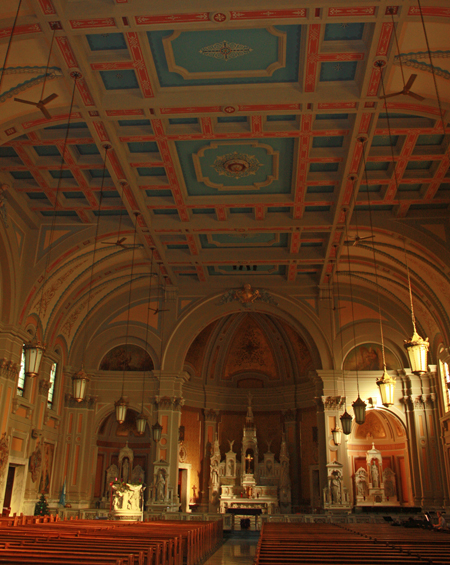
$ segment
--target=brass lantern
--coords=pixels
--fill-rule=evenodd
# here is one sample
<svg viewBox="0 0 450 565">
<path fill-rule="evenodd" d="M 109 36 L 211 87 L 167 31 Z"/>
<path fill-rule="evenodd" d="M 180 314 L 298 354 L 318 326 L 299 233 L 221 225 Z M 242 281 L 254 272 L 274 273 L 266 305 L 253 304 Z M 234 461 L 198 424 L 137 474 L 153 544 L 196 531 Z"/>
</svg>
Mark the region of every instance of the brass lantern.
<svg viewBox="0 0 450 565">
<path fill-rule="evenodd" d="M 358 398 L 352 404 L 355 415 L 355 420 L 359 425 L 364 424 L 365 420 L 365 416 L 366 406 L 365 402 L 361 399 L 359 395 L 358 394 Z"/>
<path fill-rule="evenodd" d="M 121 398 L 116 402 L 115 403 L 116 419 L 119 424 L 121 424 L 125 421 L 128 404 L 128 403 L 122 395 Z"/>
<path fill-rule="evenodd" d="M 407 350 L 410 362 L 410 366 L 413 373 L 419 375 L 427 372 L 428 368 L 427 363 L 427 355 L 429 347 L 428 337 L 424 341 L 418 334 L 414 326 L 414 334 L 410 340 L 405 340 L 404 346 Z"/>
<path fill-rule="evenodd" d="M 45 351 L 45 345 L 37 341 L 35 337 L 34 339 L 24 345 L 25 355 L 25 376 L 30 378 L 37 377 L 39 370 L 42 358 Z"/>
<path fill-rule="evenodd" d="M 87 383 L 89 382 L 89 377 L 82 367 L 81 370 L 72 376 L 72 391 L 73 397 L 77 402 L 81 402 L 84 399 L 86 390 Z"/>
<path fill-rule="evenodd" d="M 136 427 L 137 433 L 142 436 L 145 432 L 147 422 L 147 418 L 143 412 L 142 412 L 137 416 L 136 421 Z"/>
<path fill-rule="evenodd" d="M 351 433 L 352 423 L 352 417 L 346 410 L 340 417 L 342 428 L 342 430 L 345 435 L 349 435 Z"/>
<path fill-rule="evenodd" d="M 160 441 L 163 427 L 158 423 L 160 422 L 156 422 L 152 427 L 152 435 L 153 439 L 156 443 Z"/>
<path fill-rule="evenodd" d="M 377 382 L 380 392 L 382 404 L 387 407 L 394 404 L 394 395 L 395 389 L 396 379 L 390 376 L 387 372 L 385 366 L 383 374 Z"/>
<path fill-rule="evenodd" d="M 335 426 L 332 430 L 332 435 L 334 444 L 337 446 L 341 445 L 342 430 L 339 426 Z"/>
</svg>

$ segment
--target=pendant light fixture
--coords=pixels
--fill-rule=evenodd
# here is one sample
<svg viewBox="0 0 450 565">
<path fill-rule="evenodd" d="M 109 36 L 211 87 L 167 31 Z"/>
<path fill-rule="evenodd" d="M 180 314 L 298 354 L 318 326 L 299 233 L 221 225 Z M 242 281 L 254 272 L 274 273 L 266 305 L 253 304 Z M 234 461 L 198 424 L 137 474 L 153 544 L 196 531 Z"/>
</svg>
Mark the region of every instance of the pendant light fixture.
<svg viewBox="0 0 450 565">
<path fill-rule="evenodd" d="M 365 422 L 365 417 L 366 405 L 364 401 L 360 398 L 359 383 L 359 372 L 356 364 L 356 373 L 357 391 L 358 397 L 352 404 L 355 416 L 355 421 L 360 425 Z M 354 347 L 356 351 L 357 342 L 356 338 L 355 321 L 354 310 L 353 291 L 352 276 L 349 250 L 351 246 L 347 246 L 347 253 L 349 273 L 350 291 L 351 303 L 352 319 L 352 323 L 354 343 Z M 348 240 L 348 231 L 347 218 L 345 218 L 345 239 Z"/>
<path fill-rule="evenodd" d="M 126 331 L 125 352 L 127 354 L 130 315 L 131 303 L 132 287 L 134 268 L 134 264 L 136 244 L 136 238 L 138 219 L 139 213 L 135 212 L 135 220 L 133 240 L 132 251 L 132 259 L 130 275 L 128 305 Z M 128 400 L 124 396 L 124 391 L 126 368 L 124 363 L 122 382 L 121 397 L 115 403 L 116 420 L 120 425 L 125 421 L 128 405 Z"/>
<path fill-rule="evenodd" d="M 411 282 L 406 249 L 406 244 L 404 240 L 405 263 L 407 272 L 410 306 L 413 329 L 413 335 L 410 340 L 405 340 L 404 345 L 407 351 L 409 357 L 411 369 L 413 373 L 418 375 L 426 373 L 428 369 L 427 357 L 429 346 L 428 338 L 425 340 L 419 336 L 416 329 Z"/>
<path fill-rule="evenodd" d="M 344 400 L 344 413 L 340 417 L 341 424 L 343 433 L 348 436 L 351 433 L 352 425 L 352 416 L 347 412 L 346 407 L 346 395 L 345 378 L 344 359 L 342 362 L 342 376 L 343 380 Z M 338 305 L 340 300 L 339 277 L 338 271 L 336 268 L 337 299 Z M 340 329 L 341 354 L 343 360 L 343 340 L 342 329 Z"/>
<path fill-rule="evenodd" d="M 97 213 L 97 219 L 94 240 L 94 247 L 91 266 L 90 278 L 87 303 L 86 308 L 86 327 L 84 333 L 84 342 L 81 363 L 81 369 L 72 375 L 72 397 L 78 402 L 82 402 L 85 397 L 87 385 L 90 379 L 84 368 L 88 336 L 89 335 L 88 328 L 90 309 L 90 304 L 96 256 L 102 203 L 103 199 L 103 191 L 108 151 L 111 147 L 108 143 L 103 146 L 105 153 L 103 165 L 101 185 Z"/>
<path fill-rule="evenodd" d="M 140 414 L 136 417 L 136 430 L 139 435 L 144 435 L 148 419 L 144 412 L 145 383 L 146 370 L 144 370 L 143 378 L 142 395 L 142 399 L 141 410 Z M 151 264 L 149 284 L 148 297 L 147 319 L 146 328 L 145 344 L 148 346 L 148 330 L 150 323 L 149 317 L 150 315 L 150 309 L 151 291 L 153 275 L 153 258 L 154 248 L 151 248 Z"/>
<path fill-rule="evenodd" d="M 42 325 L 42 331 L 44 331 L 41 317 L 43 309 L 45 290 L 53 245 L 53 237 L 56 221 L 59 196 L 62 176 L 62 172 L 65 161 L 65 154 L 70 127 L 76 86 L 79 76 L 78 72 L 71 75 L 74 80 L 74 84 L 71 99 L 67 127 L 62 148 L 61 160 L 54 200 L 53 214 L 50 232 L 50 242 L 46 260 L 39 304 L 38 315 L 38 319 Z M 46 347 L 44 343 L 40 342 L 35 334 L 34 339 L 24 344 L 25 356 L 25 366 L 24 368 L 25 376 L 33 378 L 38 376 L 41 363 Z"/>
</svg>

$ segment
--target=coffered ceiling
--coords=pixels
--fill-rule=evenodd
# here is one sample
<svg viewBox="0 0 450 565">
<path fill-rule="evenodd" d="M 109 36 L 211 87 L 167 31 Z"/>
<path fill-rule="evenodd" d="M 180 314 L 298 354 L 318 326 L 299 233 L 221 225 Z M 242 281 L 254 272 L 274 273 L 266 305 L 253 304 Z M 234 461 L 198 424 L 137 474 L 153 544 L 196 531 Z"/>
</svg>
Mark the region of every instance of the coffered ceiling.
<svg viewBox="0 0 450 565">
<path fill-rule="evenodd" d="M 258 284 L 312 287 L 326 283 L 348 241 L 375 233 L 377 245 L 384 245 L 405 231 L 414 239 L 414 228 L 444 242 L 450 202 L 449 163 L 442 120 L 416 0 L 389 3 L 382 1 L 286 2 L 150 2 L 142 0 L 25 0 L 11 44 L 0 90 L 0 148 L 1 180 L 8 185 L 8 201 L 32 228 L 58 228 L 64 235 L 99 222 L 100 238 L 132 240 L 132 222 L 138 222 L 139 255 L 150 257 L 152 247 L 167 282 L 182 288 L 208 283 L 230 285 L 243 273 Z M 442 113 L 448 108 L 450 2 L 422 2 L 433 57 Z M 1 56 L 4 61 L 17 6 L 4 2 L 0 22 Z M 406 82 L 412 74 L 418 75 L 411 89 L 424 100 L 405 95 L 389 98 L 387 105 L 378 96 L 403 89 L 402 71 Z M 13 101 L 17 97 L 36 102 L 54 92 L 59 96 L 45 106 L 51 115 L 49 121 L 37 107 Z M 48 60 L 49 74 L 41 93 Z M 401 57 L 395 43 L 394 25 Z"/>
</svg>

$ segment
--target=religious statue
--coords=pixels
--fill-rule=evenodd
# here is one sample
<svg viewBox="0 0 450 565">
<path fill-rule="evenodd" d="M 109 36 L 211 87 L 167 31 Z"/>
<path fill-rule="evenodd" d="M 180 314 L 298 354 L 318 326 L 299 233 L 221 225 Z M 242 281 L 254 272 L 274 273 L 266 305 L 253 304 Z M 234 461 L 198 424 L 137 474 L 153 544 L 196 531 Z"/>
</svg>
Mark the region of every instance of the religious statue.
<svg viewBox="0 0 450 565">
<path fill-rule="evenodd" d="M 133 468 L 131 475 L 131 482 L 136 483 L 144 483 L 145 473 L 141 466 L 139 465 L 138 465 Z"/>
<path fill-rule="evenodd" d="M 361 479 L 357 482 L 357 490 L 358 496 L 365 497 L 366 493 L 366 484 L 365 480 Z"/>
<path fill-rule="evenodd" d="M 127 483 L 128 483 L 129 477 L 129 459 L 125 457 L 122 463 L 122 474 L 121 478 L 122 482 Z"/>
<path fill-rule="evenodd" d="M 331 500 L 333 504 L 339 504 L 341 501 L 341 491 L 340 493 L 341 478 L 340 473 L 336 470 L 334 470 L 331 475 L 330 482 Z"/>
<path fill-rule="evenodd" d="M 243 288 L 235 292 L 235 299 L 240 301 L 243 304 L 247 304 L 255 302 L 256 300 L 260 298 L 260 294 L 259 290 L 253 290 L 250 284 L 243 284 Z"/>
<path fill-rule="evenodd" d="M 34 451 L 31 455 L 29 461 L 29 467 L 31 474 L 32 482 L 36 482 L 39 476 L 41 470 L 42 462 L 42 454 L 40 445 L 38 440 Z"/>
<path fill-rule="evenodd" d="M 234 462 L 231 458 L 228 463 L 228 474 L 229 476 L 233 476 L 234 474 Z"/>
<path fill-rule="evenodd" d="M 156 500 L 159 502 L 163 502 L 165 499 L 165 481 L 164 474 L 162 470 L 159 471 L 156 487 Z"/>
<path fill-rule="evenodd" d="M 376 461 L 373 461 L 371 467 L 371 474 L 372 484 L 373 488 L 379 488 L 379 473 L 378 468 L 375 462 Z"/>
<path fill-rule="evenodd" d="M 217 490 L 219 483 L 218 463 L 215 459 L 212 463 L 211 474 L 211 481 L 213 488 L 213 490 Z"/>
</svg>

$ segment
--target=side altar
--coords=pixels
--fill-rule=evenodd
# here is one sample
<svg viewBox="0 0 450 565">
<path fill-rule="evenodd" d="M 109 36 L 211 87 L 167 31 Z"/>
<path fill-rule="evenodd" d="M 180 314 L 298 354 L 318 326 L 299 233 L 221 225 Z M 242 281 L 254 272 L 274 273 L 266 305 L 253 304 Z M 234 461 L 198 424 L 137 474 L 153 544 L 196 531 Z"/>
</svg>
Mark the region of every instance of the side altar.
<svg viewBox="0 0 450 565">
<path fill-rule="evenodd" d="M 243 431 L 242 446 L 240 455 L 232 450 L 234 441 L 229 441 L 229 450 L 222 459 L 217 433 L 214 441 L 210 467 L 210 501 L 213 506 L 218 506 L 220 513 L 230 512 L 235 513 L 240 509 L 249 509 L 251 514 L 260 513 L 264 514 L 291 513 L 291 490 L 289 470 L 289 457 L 285 437 L 283 433 L 279 457 L 277 461 L 275 454 L 271 452 L 269 442 L 268 449 L 261 461 L 258 454 L 258 443 L 251 402 L 252 398 L 250 394 L 246 417 L 246 421 Z"/>
</svg>

